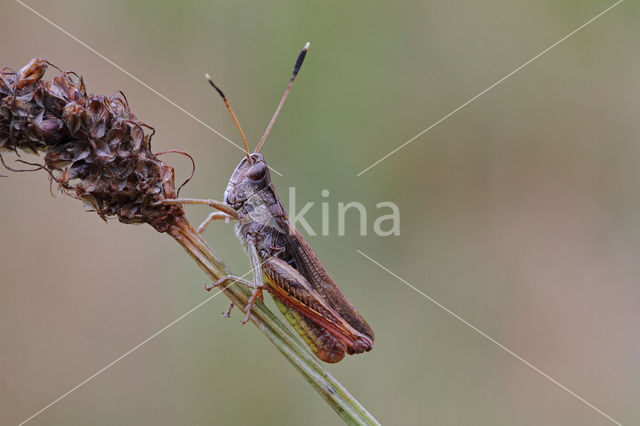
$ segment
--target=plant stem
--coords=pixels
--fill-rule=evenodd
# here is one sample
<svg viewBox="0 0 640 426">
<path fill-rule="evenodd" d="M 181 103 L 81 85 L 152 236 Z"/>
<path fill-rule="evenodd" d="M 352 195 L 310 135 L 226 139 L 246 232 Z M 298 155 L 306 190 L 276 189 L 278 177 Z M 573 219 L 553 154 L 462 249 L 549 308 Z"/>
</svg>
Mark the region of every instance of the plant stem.
<svg viewBox="0 0 640 426">
<path fill-rule="evenodd" d="M 317 358 L 310 353 L 291 332 L 259 299 L 255 304 L 252 311 L 251 320 L 267 337 L 285 357 L 303 376 L 347 424 L 362 425 L 379 425 L 379 423 L 324 367 Z M 168 232 L 190 255 L 206 274 L 214 281 L 231 274 L 224 263 L 194 229 L 184 216 L 178 216 Z M 244 309 L 250 295 L 249 290 L 242 286 L 231 285 L 224 288 L 222 292 L 239 308 Z"/>
</svg>

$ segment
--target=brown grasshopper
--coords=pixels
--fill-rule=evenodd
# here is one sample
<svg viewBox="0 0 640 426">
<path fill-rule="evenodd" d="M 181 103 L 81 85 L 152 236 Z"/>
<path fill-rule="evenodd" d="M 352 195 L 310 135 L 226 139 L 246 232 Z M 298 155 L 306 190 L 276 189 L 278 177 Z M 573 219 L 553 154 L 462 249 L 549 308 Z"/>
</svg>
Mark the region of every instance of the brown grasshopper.
<svg viewBox="0 0 640 426">
<path fill-rule="evenodd" d="M 262 154 L 258 153 L 273 125 L 291 88 L 309 47 L 308 42 L 297 57 L 292 75 L 273 117 L 253 153 L 249 153 L 248 145 L 240 125 L 225 95 L 206 74 L 208 80 L 221 96 L 242 137 L 246 155 L 234 170 L 224 194 L 224 201 L 189 199 L 174 199 L 165 201 L 192 204 L 206 204 L 220 211 L 211 213 L 199 227 L 199 233 L 214 219 L 237 220 L 235 230 L 250 258 L 254 273 L 254 282 L 230 275 L 206 286 L 207 291 L 230 281 L 242 283 L 253 289 L 245 310 L 246 314 L 243 324 L 249 321 L 253 305 L 257 298 L 262 299 L 262 291 L 267 290 L 272 294 L 279 309 L 316 355 L 325 362 L 334 363 L 340 361 L 346 353 L 354 354 L 372 350 L 374 343 L 374 335 L 372 330 L 334 282 L 304 237 L 291 223 L 270 177 L 269 169 Z M 229 316 L 233 303 L 224 315 Z"/>
</svg>

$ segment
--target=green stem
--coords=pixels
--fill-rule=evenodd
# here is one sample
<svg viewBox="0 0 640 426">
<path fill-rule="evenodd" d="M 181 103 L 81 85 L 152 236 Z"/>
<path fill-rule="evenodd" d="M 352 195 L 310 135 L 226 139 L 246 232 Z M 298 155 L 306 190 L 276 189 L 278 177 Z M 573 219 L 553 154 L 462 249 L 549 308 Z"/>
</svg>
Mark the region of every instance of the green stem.
<svg viewBox="0 0 640 426">
<path fill-rule="evenodd" d="M 316 357 L 310 353 L 285 325 L 261 302 L 257 301 L 252 311 L 251 320 L 302 375 L 347 424 L 362 425 L 379 425 L 379 423 L 324 367 Z M 183 247 L 210 278 L 215 281 L 230 273 L 224 263 L 194 229 L 184 216 L 177 218 L 175 224 L 167 232 Z M 244 308 L 251 293 L 245 287 L 232 285 L 224 288 L 223 292 L 237 307 Z"/>
</svg>

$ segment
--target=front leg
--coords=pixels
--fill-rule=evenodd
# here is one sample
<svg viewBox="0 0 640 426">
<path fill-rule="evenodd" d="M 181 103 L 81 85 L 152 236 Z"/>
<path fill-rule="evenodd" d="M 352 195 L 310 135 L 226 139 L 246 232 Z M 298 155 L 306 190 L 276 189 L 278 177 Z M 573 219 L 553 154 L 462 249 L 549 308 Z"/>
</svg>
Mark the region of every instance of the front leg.
<svg viewBox="0 0 640 426">
<path fill-rule="evenodd" d="M 236 219 L 224 212 L 220 211 L 214 211 L 198 226 L 197 231 L 198 233 L 202 233 L 210 223 L 214 220 L 225 220 L 226 223 L 229 223 L 230 219 Z"/>
<path fill-rule="evenodd" d="M 158 201 L 157 204 L 172 204 L 176 203 L 181 204 L 196 204 L 207 205 L 227 214 L 234 219 L 238 219 L 237 213 L 233 207 L 223 202 L 211 199 L 203 199 L 181 198 L 177 198 L 173 199 L 166 199 Z"/>
</svg>

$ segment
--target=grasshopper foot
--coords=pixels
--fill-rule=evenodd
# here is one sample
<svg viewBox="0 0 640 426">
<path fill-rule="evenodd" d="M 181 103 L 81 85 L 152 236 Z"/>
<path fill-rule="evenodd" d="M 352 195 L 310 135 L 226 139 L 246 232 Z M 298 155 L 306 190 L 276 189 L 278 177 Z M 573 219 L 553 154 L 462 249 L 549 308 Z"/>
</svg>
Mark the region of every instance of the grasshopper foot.
<svg viewBox="0 0 640 426">
<path fill-rule="evenodd" d="M 243 325 L 247 323 L 250 319 L 251 315 L 251 311 L 255 303 L 256 299 L 258 299 L 263 300 L 262 289 L 263 288 L 255 288 L 252 293 L 250 297 L 244 310 L 246 313 L 245 319 L 242 322 Z"/>
<path fill-rule="evenodd" d="M 234 307 L 234 303 L 232 302 L 231 302 L 228 307 L 226 311 L 221 315 L 226 318 L 230 318 L 230 314 L 233 307 Z"/>
</svg>

